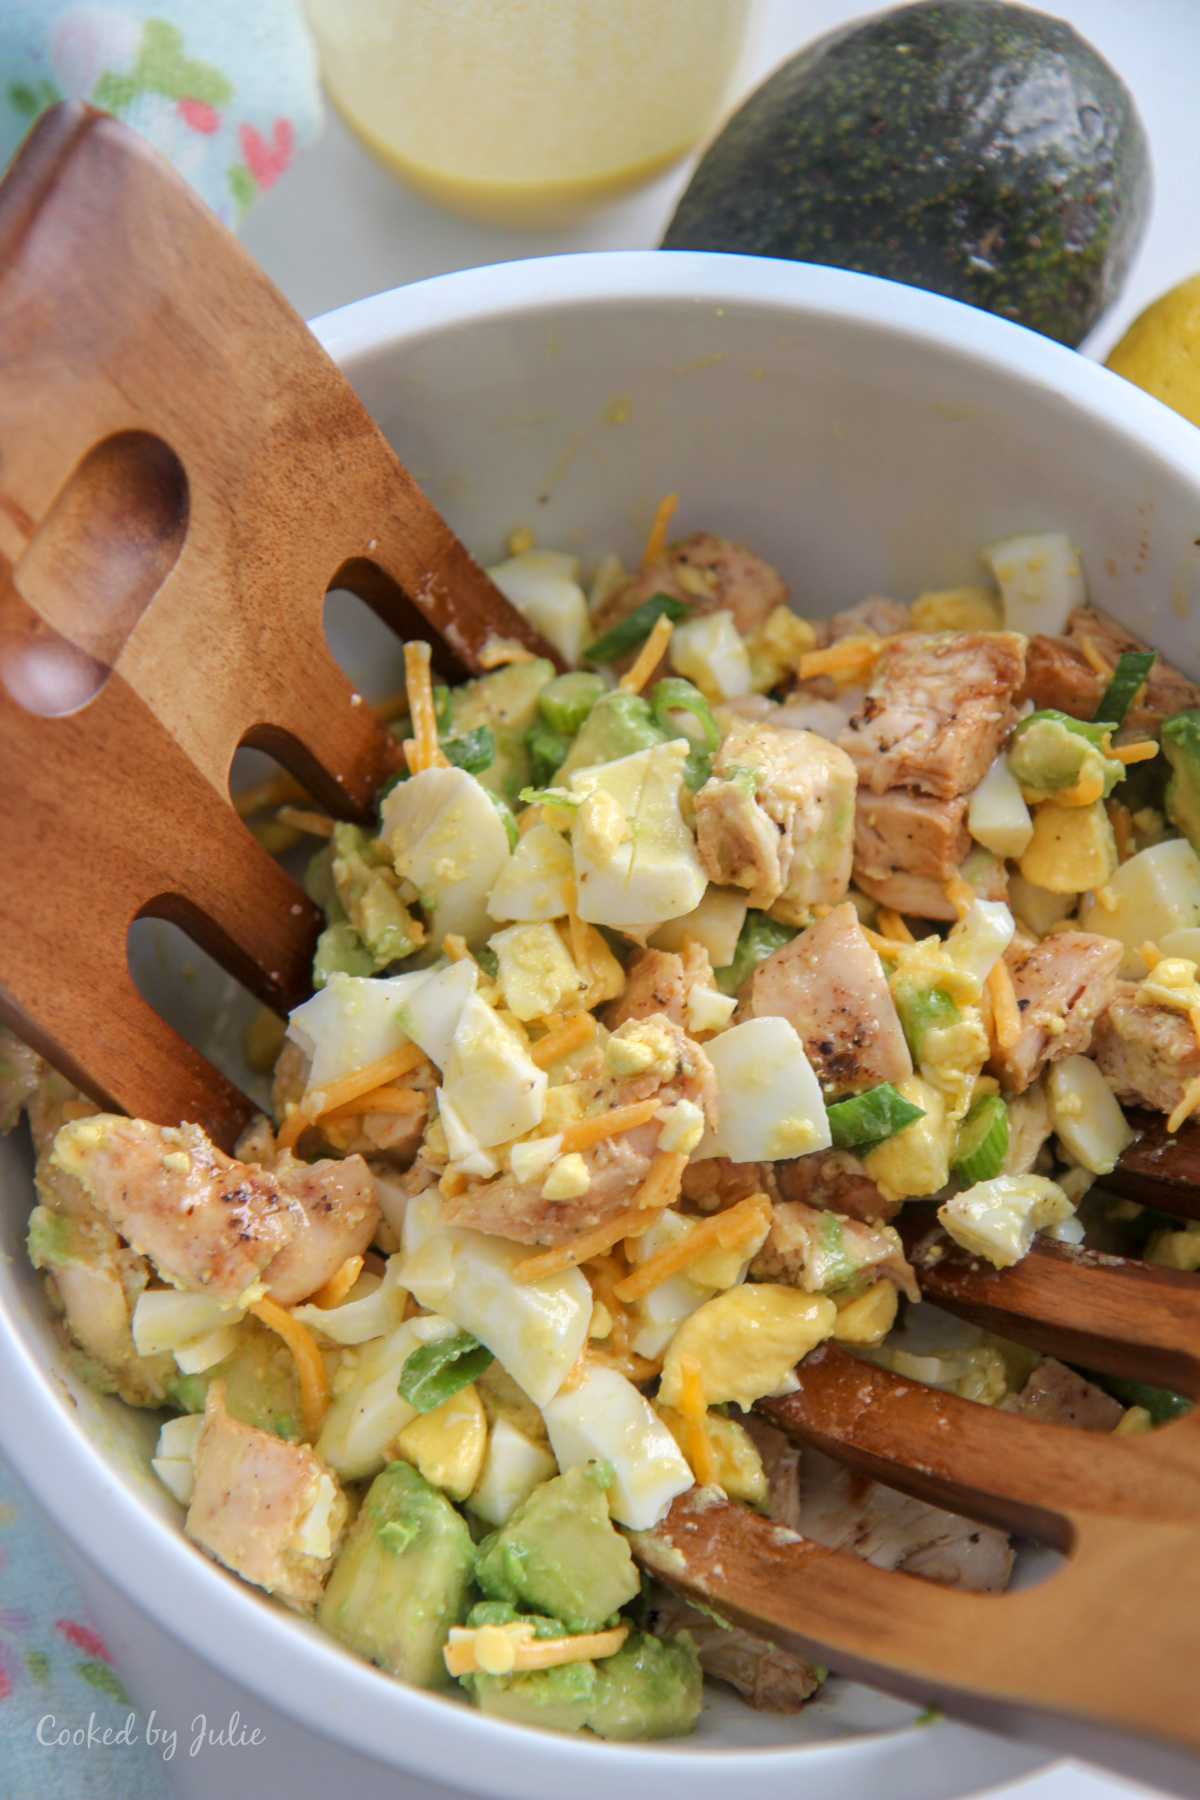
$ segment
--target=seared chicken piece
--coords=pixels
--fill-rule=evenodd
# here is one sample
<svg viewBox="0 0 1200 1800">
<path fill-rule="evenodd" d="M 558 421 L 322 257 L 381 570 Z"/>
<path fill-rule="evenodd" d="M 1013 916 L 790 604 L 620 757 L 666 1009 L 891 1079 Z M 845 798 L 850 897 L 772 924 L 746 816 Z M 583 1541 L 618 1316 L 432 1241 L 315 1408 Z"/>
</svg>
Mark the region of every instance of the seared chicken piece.
<svg viewBox="0 0 1200 1800">
<path fill-rule="evenodd" d="M 732 1686 L 752 1708 L 783 1714 L 796 1713 L 821 1684 L 815 1670 L 802 1659 L 745 1630 L 725 1627 L 665 1588 L 655 1586 L 645 1628 L 664 1638 L 684 1629 L 690 1633 L 705 1674 Z"/>
<path fill-rule="evenodd" d="M 859 790 L 856 809 L 854 859 L 855 877 L 883 881 L 900 872 L 942 884 L 955 875 L 971 847 L 971 840 L 966 820 L 968 802 L 965 796 L 939 800 L 898 786 L 878 795 L 867 786 Z"/>
<path fill-rule="evenodd" d="M 654 1116 L 646 1123 L 602 1141 L 581 1153 L 591 1178 L 589 1189 L 574 1199 L 554 1201 L 540 1195 L 547 1174 L 523 1182 L 510 1172 L 468 1187 L 462 1194 L 443 1197 L 442 1216 L 446 1224 L 469 1227 L 530 1244 L 558 1245 L 628 1209 L 656 1154 L 662 1123 Z M 604 1072 L 570 1084 L 579 1092 L 580 1116 L 590 1117 L 655 1097 L 664 1109 L 682 1099 L 698 1104 L 710 1120 L 714 1114 L 717 1087 L 712 1068 L 702 1048 L 663 1013 L 644 1020 L 628 1020 L 606 1045 Z M 642 1072 L 629 1075 L 613 1074 L 621 1057 L 639 1056 L 643 1050 L 655 1057 Z"/>
<path fill-rule="evenodd" d="M 856 763 L 860 783 L 878 794 L 901 785 L 945 800 L 971 791 L 982 778 L 1017 719 L 1012 700 L 1024 677 L 1024 639 L 1015 633 L 958 632 L 924 636 L 905 634 L 886 641 L 863 703 L 837 741 Z"/>
<path fill-rule="evenodd" d="M 847 1151 L 828 1150 L 792 1160 L 763 1165 L 763 1169 L 772 1171 L 773 1185 L 765 1189 L 786 1203 L 796 1201 L 871 1225 L 887 1224 L 900 1208 L 901 1202 L 885 1199 L 859 1158 Z"/>
<path fill-rule="evenodd" d="M 851 636 L 874 635 L 883 637 L 896 635 L 911 630 L 911 615 L 908 607 L 885 596 L 873 595 L 861 602 L 832 616 L 829 622 L 830 640 L 835 641 Z"/>
<path fill-rule="evenodd" d="M 279 1300 L 303 1299 L 312 1287 L 297 1291 L 297 1281 L 316 1275 L 313 1287 L 320 1286 L 353 1251 L 345 1245 L 368 1243 L 378 1218 L 369 1171 L 359 1158 L 313 1165 L 288 1165 L 282 1178 L 258 1165 L 237 1162 L 216 1148 L 198 1126 L 160 1127 L 141 1120 L 103 1114 L 64 1125 L 53 1142 L 52 1167 L 78 1180 L 103 1219 L 177 1285 L 236 1299 L 261 1277 L 274 1289 L 268 1268 L 300 1235 L 309 1233 L 279 1263 Z"/>
<path fill-rule="evenodd" d="M 1117 941 L 1085 932 L 1065 931 L 1052 934 L 1031 950 L 1016 941 L 1005 954 L 1022 1020 L 1021 1036 L 1008 1051 L 997 1051 L 988 1066 L 1008 1091 L 1023 1092 L 1047 1064 L 1090 1049 L 1096 1022 L 1117 992 L 1117 973 L 1123 950 Z"/>
<path fill-rule="evenodd" d="M 1093 608 L 1078 608 L 1070 615 L 1066 636 L 1056 638 L 1034 635 L 1028 642 L 1025 682 L 1018 699 L 1032 701 L 1037 708 L 1054 708 L 1086 721 L 1093 719 L 1107 684 L 1086 656 L 1081 643 L 1085 636 L 1114 669 L 1122 652 L 1150 648 L 1105 614 Z M 1122 728 L 1122 736 L 1156 733 L 1163 720 L 1175 713 L 1200 706 L 1200 689 L 1159 656 L 1148 676 L 1142 695 L 1130 708 Z"/>
<path fill-rule="evenodd" d="M 1062 1425 L 1095 1432 L 1111 1432 L 1124 1416 L 1125 1409 L 1106 1392 L 1054 1358 L 1046 1357 L 1034 1369 L 1019 1394 L 1007 1396 L 999 1405 L 1005 1410 L 1013 1411 L 1042 1422 Z"/>
<path fill-rule="evenodd" d="M 687 1025 L 685 1013 L 689 995 L 696 988 L 716 991 L 716 984 L 707 950 L 693 939 L 679 954 L 650 948 L 639 951 L 630 962 L 626 974 L 626 984 L 622 994 L 604 1009 L 602 1021 L 611 1032 L 630 1019 L 645 1019 L 660 1012 L 681 1028 Z"/>
<path fill-rule="evenodd" d="M 224 1382 L 216 1380 L 208 1386 L 204 1422 L 193 1449 L 194 1491 L 184 1530 L 203 1550 L 248 1581 L 277 1595 L 295 1610 L 308 1610 L 319 1600 L 349 1513 L 347 1502 L 332 1470 L 305 1444 L 295 1444 L 230 1417 L 224 1407 Z"/>
<path fill-rule="evenodd" d="M 1040 1078 L 1020 1094 L 1011 1096 L 1007 1101 L 1008 1143 L 1002 1172 L 1007 1175 L 1019 1175 L 1033 1171 L 1043 1145 L 1048 1141 L 1053 1129 L 1048 1102 L 1043 1084 Z"/>
<path fill-rule="evenodd" d="M 1183 1096 L 1186 1086 L 1200 1074 L 1200 1050 L 1188 1015 L 1171 1009 L 1142 1003 L 1137 1000 L 1139 983 L 1117 980 L 1110 1005 L 1095 1027 L 1092 1043 L 1094 1059 L 1119 1100 L 1129 1103 L 1141 1103 L 1164 1113 L 1172 1112 Z"/>
<path fill-rule="evenodd" d="M 736 1021 L 770 1014 L 788 1019 L 803 1040 L 807 1055 L 827 1096 L 859 1092 L 884 1082 L 900 1083 L 912 1075 L 912 1061 L 879 958 L 861 929 L 853 903 L 846 902 L 762 961 L 741 988 Z"/>
<path fill-rule="evenodd" d="M 595 635 L 601 635 L 644 602 L 660 592 L 687 604 L 693 617 L 729 609 L 740 636 L 749 637 L 777 606 L 787 606 L 788 588 L 778 571 L 738 543 L 699 531 L 680 541 L 637 573 L 599 605 L 591 617 Z M 646 685 L 668 671 L 665 658 Z"/>
<path fill-rule="evenodd" d="M 759 908 L 775 907 L 775 916 L 795 924 L 807 921 L 814 905 L 836 903 L 847 891 L 852 861 L 855 771 L 845 753 L 817 734 L 734 720 L 713 761 L 713 776 L 696 794 L 697 843 L 704 868 L 713 882 L 749 889 L 748 905 Z"/>
<path fill-rule="evenodd" d="M 921 1296 L 897 1232 L 890 1226 L 874 1227 L 835 1213 L 817 1210 L 799 1201 L 776 1204 L 766 1241 L 751 1263 L 750 1273 L 753 1279 L 798 1287 L 807 1292 L 834 1291 L 866 1278 L 887 1277 L 914 1302 Z"/>
<path fill-rule="evenodd" d="M 952 921 L 957 918 L 956 909 L 946 896 L 943 881 L 898 869 L 881 880 L 855 869 L 855 883 L 868 897 L 904 915 L 918 919 Z M 978 898 L 1008 901 L 1007 866 L 998 858 L 987 863 L 972 884 Z M 860 806 L 863 793 L 860 788 Z"/>
</svg>

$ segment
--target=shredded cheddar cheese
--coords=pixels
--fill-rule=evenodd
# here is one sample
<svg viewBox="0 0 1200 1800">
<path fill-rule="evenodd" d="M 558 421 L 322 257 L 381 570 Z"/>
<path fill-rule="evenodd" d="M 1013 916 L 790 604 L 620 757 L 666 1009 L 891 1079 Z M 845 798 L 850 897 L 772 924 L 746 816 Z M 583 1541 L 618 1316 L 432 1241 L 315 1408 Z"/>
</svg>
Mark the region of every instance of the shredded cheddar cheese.
<svg viewBox="0 0 1200 1800">
<path fill-rule="evenodd" d="M 432 690 L 430 645 L 423 641 L 408 641 L 404 647 L 406 685 L 414 734 L 413 739 L 405 741 L 404 748 L 410 771 L 415 774 L 429 768 L 450 766 L 439 745 L 436 713 Z"/>
<path fill-rule="evenodd" d="M 310 1297 L 310 1303 L 322 1308 L 331 1308 L 339 1305 L 355 1284 L 362 1269 L 364 1260 L 362 1254 L 348 1257 L 339 1270 L 318 1290 Z"/>
<path fill-rule="evenodd" d="M 802 654 L 797 662 L 800 679 L 806 680 L 818 675 L 836 675 L 843 678 L 858 677 L 866 679 L 878 659 L 882 646 L 882 640 L 873 636 L 848 636 L 825 648 Z"/>
<path fill-rule="evenodd" d="M 658 618 L 631 667 L 620 679 L 618 686 L 621 691 L 639 694 L 665 652 L 673 631 L 673 621 L 664 613 Z"/>
<path fill-rule="evenodd" d="M 961 920 L 967 916 L 976 900 L 975 891 L 959 876 L 952 876 L 943 885 L 943 890 L 947 899 L 954 908 L 958 919 Z"/>
<path fill-rule="evenodd" d="M 566 1127 L 563 1134 L 562 1154 L 569 1154 L 586 1150 L 605 1139 L 629 1131 L 653 1118 L 661 1103 L 656 1097 L 580 1120 Z"/>
<path fill-rule="evenodd" d="M 1121 762 L 1127 766 L 1154 758 L 1158 753 L 1158 744 L 1148 739 L 1112 747 L 1107 753 L 1110 757 Z"/>
<path fill-rule="evenodd" d="M 647 538 L 642 560 L 642 568 L 646 567 L 662 555 L 666 545 L 669 526 L 678 504 L 679 497 L 677 493 L 669 493 L 662 498 L 656 508 L 654 518 Z"/>
<path fill-rule="evenodd" d="M 536 1066 L 544 1070 L 590 1040 L 596 1033 L 596 1021 L 590 1012 L 579 1012 L 551 1029 L 530 1048 L 529 1055 Z"/>
<path fill-rule="evenodd" d="M 988 974 L 986 984 L 992 1005 L 993 1025 L 997 1044 L 1001 1050 L 1011 1049 L 1021 1036 L 1022 1024 L 1008 966 L 1001 957 Z"/>
<path fill-rule="evenodd" d="M 630 1627 L 623 1625 L 600 1632 L 537 1640 L 531 1624 L 519 1621 L 504 1626 L 451 1627 L 443 1653 L 447 1672 L 456 1677 L 475 1672 L 503 1675 L 521 1671 L 545 1669 L 570 1663 L 603 1659 L 616 1653 L 626 1641 Z"/>
<path fill-rule="evenodd" d="M 277 1147 L 281 1150 L 291 1149 L 306 1129 L 328 1113 L 337 1111 L 375 1089 L 413 1071 L 426 1059 L 417 1044 L 406 1044 L 382 1058 L 331 1083 L 324 1090 L 308 1090 L 298 1105 L 289 1102 L 286 1119 L 278 1134 Z"/>
<path fill-rule="evenodd" d="M 323 1358 L 312 1336 L 304 1324 L 297 1320 L 283 1307 L 267 1296 L 248 1308 L 256 1318 L 279 1335 L 287 1345 L 296 1363 L 305 1433 L 310 1442 L 317 1439 L 330 1402 L 329 1382 Z"/>
<path fill-rule="evenodd" d="M 330 816 L 307 809 L 301 809 L 289 803 L 279 807 L 276 817 L 280 823 L 311 836 L 331 838 L 334 830 L 334 821 Z"/>
<path fill-rule="evenodd" d="M 1200 1106 L 1200 1076 L 1196 1076 L 1188 1083 L 1180 1100 L 1168 1118 L 1167 1129 L 1170 1134 L 1178 1131 L 1187 1118 Z"/>
<path fill-rule="evenodd" d="M 1130 809 L 1121 802 L 1111 799 L 1107 802 L 1106 809 L 1113 832 L 1116 845 L 1119 864 L 1123 864 L 1135 853 L 1136 847 L 1133 831 Z"/>
<path fill-rule="evenodd" d="M 428 1097 L 417 1090 L 391 1085 L 382 1085 L 339 1107 L 320 1114 L 321 1121 L 338 1121 L 372 1112 L 380 1112 L 401 1115 L 414 1115 L 427 1109 Z"/>
<path fill-rule="evenodd" d="M 1095 673 L 1107 682 L 1111 680 L 1114 669 L 1104 656 L 1091 634 L 1081 634 L 1079 641 L 1081 652 Z"/>
<path fill-rule="evenodd" d="M 757 1193 L 694 1226 L 686 1236 L 656 1252 L 631 1274 L 615 1284 L 613 1292 L 620 1301 L 628 1303 L 639 1299 L 677 1272 L 714 1249 L 729 1249 L 752 1238 L 770 1223 L 772 1208 L 769 1200 L 763 1193 Z"/>
<path fill-rule="evenodd" d="M 683 1419 L 687 1458 L 697 1482 L 702 1485 L 711 1485 L 717 1481 L 717 1466 L 708 1427 L 707 1404 L 700 1365 L 694 1356 L 682 1355 L 679 1364 L 679 1411 Z"/>
<path fill-rule="evenodd" d="M 639 1235 L 653 1224 L 653 1217 L 649 1210 L 633 1207 L 618 1214 L 567 1243 L 522 1261 L 513 1269 L 513 1280 L 524 1284 L 604 1254 L 625 1238 Z"/>
<path fill-rule="evenodd" d="M 680 1194 L 683 1173 L 688 1161 L 688 1154 L 683 1152 L 657 1151 L 649 1172 L 635 1194 L 635 1206 L 639 1209 L 659 1209 L 673 1204 Z"/>
<path fill-rule="evenodd" d="M 311 800 L 311 796 L 292 776 L 284 774 L 248 786 L 233 798 L 234 810 L 240 818 L 246 819 L 289 802 L 303 802 Z"/>
<path fill-rule="evenodd" d="M 890 908 L 880 906 L 877 913 L 877 922 L 879 926 L 879 933 L 885 943 L 912 943 L 916 941 L 913 934 L 899 913 Z"/>
</svg>

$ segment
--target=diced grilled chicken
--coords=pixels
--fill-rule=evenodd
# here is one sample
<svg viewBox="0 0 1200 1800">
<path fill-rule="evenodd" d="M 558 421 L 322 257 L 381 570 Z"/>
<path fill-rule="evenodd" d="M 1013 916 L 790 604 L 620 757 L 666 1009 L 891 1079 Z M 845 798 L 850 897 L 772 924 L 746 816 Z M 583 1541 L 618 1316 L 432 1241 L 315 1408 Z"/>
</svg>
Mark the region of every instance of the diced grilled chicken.
<svg viewBox="0 0 1200 1800">
<path fill-rule="evenodd" d="M 1044 1087 L 1040 1078 L 1021 1093 L 1012 1096 L 1007 1100 L 1008 1142 L 1003 1169 L 1005 1175 L 1018 1175 L 1033 1171 L 1042 1147 L 1050 1137 L 1053 1128 Z"/>
<path fill-rule="evenodd" d="M 842 750 L 816 734 L 735 720 L 713 760 L 713 776 L 696 795 L 697 842 L 706 872 L 715 883 L 749 889 L 748 904 L 758 908 L 775 907 L 777 917 L 797 924 L 806 921 L 813 905 L 837 903 L 849 885 L 853 845 L 854 768 Z"/>
<path fill-rule="evenodd" d="M 45 1066 L 40 1056 L 7 1027 L 0 1025 L 0 1135 L 6 1134 L 15 1126 L 23 1108 L 27 1106 L 37 1089 Z"/>
<path fill-rule="evenodd" d="M 911 615 L 908 607 L 885 596 L 872 595 L 856 605 L 832 616 L 829 622 L 831 642 L 852 636 L 875 635 L 881 637 L 896 635 L 911 630 Z"/>
<path fill-rule="evenodd" d="M 1187 1014 L 1137 1001 L 1138 983 L 1118 980 L 1110 1005 L 1095 1027 L 1092 1043 L 1094 1059 L 1118 1098 L 1127 1103 L 1141 1103 L 1165 1113 L 1171 1113 L 1182 1098 L 1187 1085 L 1200 1074 L 1200 1048 Z"/>
<path fill-rule="evenodd" d="M 956 909 L 945 893 L 944 881 L 927 876 L 898 870 L 880 880 L 856 868 L 855 883 L 869 898 L 906 916 L 921 920 L 951 921 L 957 918 Z M 973 876 L 972 885 L 978 898 L 993 900 L 1008 900 L 1007 866 L 1001 859 L 993 859 L 984 865 L 979 873 Z"/>
<path fill-rule="evenodd" d="M 694 617 L 721 610 L 731 610 L 736 628 L 743 637 L 749 637 L 776 607 L 788 604 L 788 588 L 778 571 L 738 543 L 699 531 L 678 542 L 601 602 L 592 615 L 593 630 L 599 636 L 655 594 L 666 594 L 688 605 Z M 666 673 L 665 661 L 658 672 Z"/>
<path fill-rule="evenodd" d="M 180 1286 L 235 1299 L 262 1276 L 275 1296 L 286 1303 L 301 1299 L 331 1276 L 346 1258 L 369 1243 L 378 1219 L 369 1169 L 358 1158 L 308 1165 L 288 1163 L 282 1177 L 258 1165 L 235 1161 L 216 1148 L 198 1126 L 164 1127 L 111 1114 L 64 1124 L 55 1139 L 50 1166 L 78 1181 L 100 1216 L 134 1248 Z M 312 1274 L 312 1286 L 296 1290 Z M 277 1266 L 278 1292 L 270 1273 Z"/>
<path fill-rule="evenodd" d="M 1005 1533 L 908 1497 L 849 1470 L 807 1445 L 801 1453 L 783 1434 L 753 1414 L 744 1422 L 761 1454 L 769 1483 L 768 1511 L 772 1520 L 814 1541 L 851 1554 L 880 1567 L 917 1575 L 944 1585 L 974 1591 L 998 1591 L 1006 1587 L 1014 1556 Z"/>
<path fill-rule="evenodd" d="M 763 1166 L 772 1172 L 774 1193 L 784 1202 L 797 1201 L 869 1224 L 887 1224 L 899 1210 L 901 1202 L 885 1199 L 858 1157 L 846 1151 L 830 1150 L 787 1161 Z"/>
<path fill-rule="evenodd" d="M 1109 1005 L 1117 989 L 1117 972 L 1123 951 L 1119 942 L 1089 933 L 1067 931 L 1050 934 L 1031 951 L 1014 941 L 1005 955 L 1022 1021 L 1021 1036 L 1008 1051 L 997 1051 L 988 1065 L 1008 1091 L 1023 1092 L 1047 1064 L 1090 1049 L 1097 1020 Z"/>
<path fill-rule="evenodd" d="M 966 819 L 968 801 L 965 796 L 940 800 L 898 787 L 878 795 L 866 786 L 859 791 L 856 809 L 854 860 L 855 878 L 885 881 L 897 873 L 923 877 L 941 885 L 955 875 L 970 849 L 971 841 Z"/>
<path fill-rule="evenodd" d="M 428 1108 L 407 1114 L 378 1112 L 325 1121 L 302 1134 L 301 1143 L 307 1154 L 331 1151 L 339 1156 L 358 1155 L 382 1159 L 397 1170 L 409 1167 L 419 1149 L 428 1116 Z M 273 1073 L 272 1106 L 276 1124 L 283 1124 L 289 1103 L 299 1103 L 306 1087 L 310 1060 L 303 1050 L 290 1040 L 286 1039 Z M 430 1063 L 425 1063 L 405 1078 L 405 1086 L 431 1094 L 439 1077 Z"/>
<path fill-rule="evenodd" d="M 1125 1409 L 1102 1389 L 1054 1358 L 1044 1357 L 1031 1374 L 1019 1394 L 1006 1397 L 1000 1404 L 1004 1410 L 1014 1411 L 1036 1420 L 1096 1432 L 1111 1432 L 1124 1416 Z"/>
<path fill-rule="evenodd" d="M 347 1518 L 348 1504 L 332 1471 L 307 1445 L 292 1443 L 230 1417 L 224 1405 L 224 1383 L 218 1380 L 208 1386 L 204 1422 L 193 1449 L 194 1493 L 185 1523 L 186 1534 L 211 1556 L 247 1580 L 279 1597 L 296 1610 L 310 1609 L 319 1599 Z"/>
<path fill-rule="evenodd" d="M 1054 708 L 1085 720 L 1093 719 L 1107 684 L 1084 652 L 1083 639 L 1086 635 L 1108 665 L 1115 667 L 1122 652 L 1150 648 L 1105 614 L 1093 608 L 1078 608 L 1071 614 L 1066 635 L 1056 638 L 1034 635 L 1028 642 L 1025 683 L 1018 698 L 1031 700 L 1037 708 Z M 1200 689 L 1159 656 L 1150 672 L 1142 695 L 1126 715 L 1121 736 L 1156 733 L 1163 720 L 1175 713 L 1200 706 Z"/>
<path fill-rule="evenodd" d="M 270 1296 L 284 1306 L 296 1305 L 329 1281 L 350 1257 L 360 1255 L 371 1244 L 380 1216 L 372 1174 L 362 1157 L 356 1154 L 337 1161 L 326 1160 L 311 1165 L 286 1157 L 271 1170 L 284 1197 L 300 1203 L 306 1223 L 265 1267 L 262 1276 Z"/>
<path fill-rule="evenodd" d="M 628 966 L 625 987 L 621 995 L 606 1007 L 602 1016 L 603 1022 L 610 1031 L 616 1031 L 626 1020 L 647 1018 L 660 1012 L 681 1028 L 687 1024 L 685 1013 L 690 993 L 696 988 L 717 990 L 707 950 L 693 939 L 681 954 L 649 948 L 638 951 Z"/>
<path fill-rule="evenodd" d="M 528 1244 L 558 1245 L 629 1207 L 655 1156 L 662 1123 L 654 1116 L 646 1123 L 607 1139 L 582 1152 L 592 1181 L 586 1193 L 570 1200 L 554 1201 L 541 1197 L 545 1174 L 522 1183 L 510 1171 L 443 1199 L 442 1216 L 447 1224 L 469 1227 Z M 666 1107 L 683 1098 L 699 1105 L 711 1119 L 715 1108 L 716 1084 L 712 1068 L 702 1048 L 663 1013 L 646 1020 L 626 1022 L 621 1034 L 653 1028 L 663 1046 L 663 1063 L 634 1076 L 618 1077 L 606 1072 L 577 1083 L 587 1118 L 654 1097 Z"/>
<path fill-rule="evenodd" d="M 655 1585 L 645 1627 L 658 1636 L 668 1636 L 686 1629 L 691 1636 L 705 1674 L 731 1686 L 756 1710 L 787 1714 L 797 1713 L 821 1683 L 814 1669 L 801 1659 L 742 1629 L 725 1627 L 668 1590 Z"/>
<path fill-rule="evenodd" d="M 690 1164 L 683 1170 L 682 1195 L 708 1213 L 722 1210 L 759 1191 L 771 1192 L 764 1188 L 762 1171 L 775 1168 L 773 1164 L 760 1165 L 756 1162 L 736 1163 L 725 1157 L 711 1157 Z"/>
<path fill-rule="evenodd" d="M 900 1083 L 913 1073 L 911 1058 L 878 956 L 864 935 L 853 904 L 847 901 L 762 961 L 741 988 L 736 1020 L 773 1014 L 789 1020 L 802 1039 L 810 1062 L 827 1095 L 859 1092 L 883 1082 Z"/>
<path fill-rule="evenodd" d="M 898 785 L 946 799 L 969 792 L 978 784 L 1017 719 L 1012 700 L 1024 677 L 1024 639 L 1013 633 L 958 632 L 926 636 L 903 634 L 886 641 L 862 706 L 837 740 L 855 762 L 860 782 L 878 795 Z"/>
<path fill-rule="evenodd" d="M 921 1296 L 897 1233 L 890 1226 L 876 1227 L 795 1201 L 775 1205 L 767 1238 L 751 1264 L 750 1275 L 757 1280 L 781 1283 L 812 1292 L 834 1291 L 862 1278 L 888 1278 L 914 1302 Z"/>
</svg>

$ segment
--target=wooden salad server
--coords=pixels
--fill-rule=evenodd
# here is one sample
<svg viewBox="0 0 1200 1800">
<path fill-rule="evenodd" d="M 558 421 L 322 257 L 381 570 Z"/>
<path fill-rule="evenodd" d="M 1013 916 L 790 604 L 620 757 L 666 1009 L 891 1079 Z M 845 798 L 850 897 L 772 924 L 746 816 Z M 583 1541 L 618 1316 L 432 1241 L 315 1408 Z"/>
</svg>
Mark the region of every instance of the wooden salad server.
<svg viewBox="0 0 1200 1800">
<path fill-rule="evenodd" d="M 352 588 L 400 635 L 427 639 L 449 679 L 480 672 L 499 638 L 560 661 L 490 581 L 402 467 L 349 385 L 269 279 L 163 159 L 127 126 L 84 105 L 63 103 L 41 117 L 0 187 L 0 1016 L 100 1103 L 160 1122 L 199 1121 L 228 1149 L 253 1111 L 247 1099 L 161 1020 L 132 984 L 125 947 L 131 921 L 148 913 L 176 921 L 268 1005 L 284 1012 L 306 997 L 320 913 L 238 820 L 229 798 L 230 762 L 241 744 L 267 749 L 337 816 L 366 819 L 375 790 L 400 762 L 400 748 L 336 666 L 323 636 L 322 607 L 330 587 Z"/>
<path fill-rule="evenodd" d="M 1054 1547 L 1067 1561 L 1039 1585 L 1001 1594 L 954 1591 L 806 1541 L 703 1488 L 678 1498 L 660 1527 L 634 1540 L 641 1564 L 672 1588 L 817 1663 L 971 1722 L 1072 1752 L 1185 1795 L 1200 1796 L 1200 1409 L 1140 1436 L 1112 1436 L 1045 1423 L 960 1398 L 887 1371 L 827 1342 L 797 1366 L 798 1391 L 758 1402 L 755 1410 L 787 1434 L 904 1493 Z M 924 1296 L 942 1308 L 1046 1353 L 1200 1399 L 1200 1282 L 1188 1274 L 1039 1239 L 1023 1261 L 1001 1272 L 970 1257 L 940 1231 L 934 1206 L 909 1204 L 901 1216 L 903 1236 Z"/>
</svg>

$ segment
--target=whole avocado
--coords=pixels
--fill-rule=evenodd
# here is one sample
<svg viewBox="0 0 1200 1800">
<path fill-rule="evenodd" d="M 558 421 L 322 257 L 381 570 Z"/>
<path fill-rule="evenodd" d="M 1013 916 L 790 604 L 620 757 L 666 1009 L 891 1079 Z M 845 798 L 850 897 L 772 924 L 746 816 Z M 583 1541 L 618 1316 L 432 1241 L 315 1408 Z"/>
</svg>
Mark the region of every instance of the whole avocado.
<svg viewBox="0 0 1200 1800">
<path fill-rule="evenodd" d="M 1148 219 L 1151 191 L 1149 148 L 1132 97 L 1112 68 L 1067 23 L 1001 0 L 921 0 L 829 33 L 784 65 L 742 106 L 701 160 L 663 239 L 663 248 L 741 252 L 844 267 L 927 288 L 1019 322 L 1073 347 L 1083 339 L 1118 293 Z"/>
</svg>

